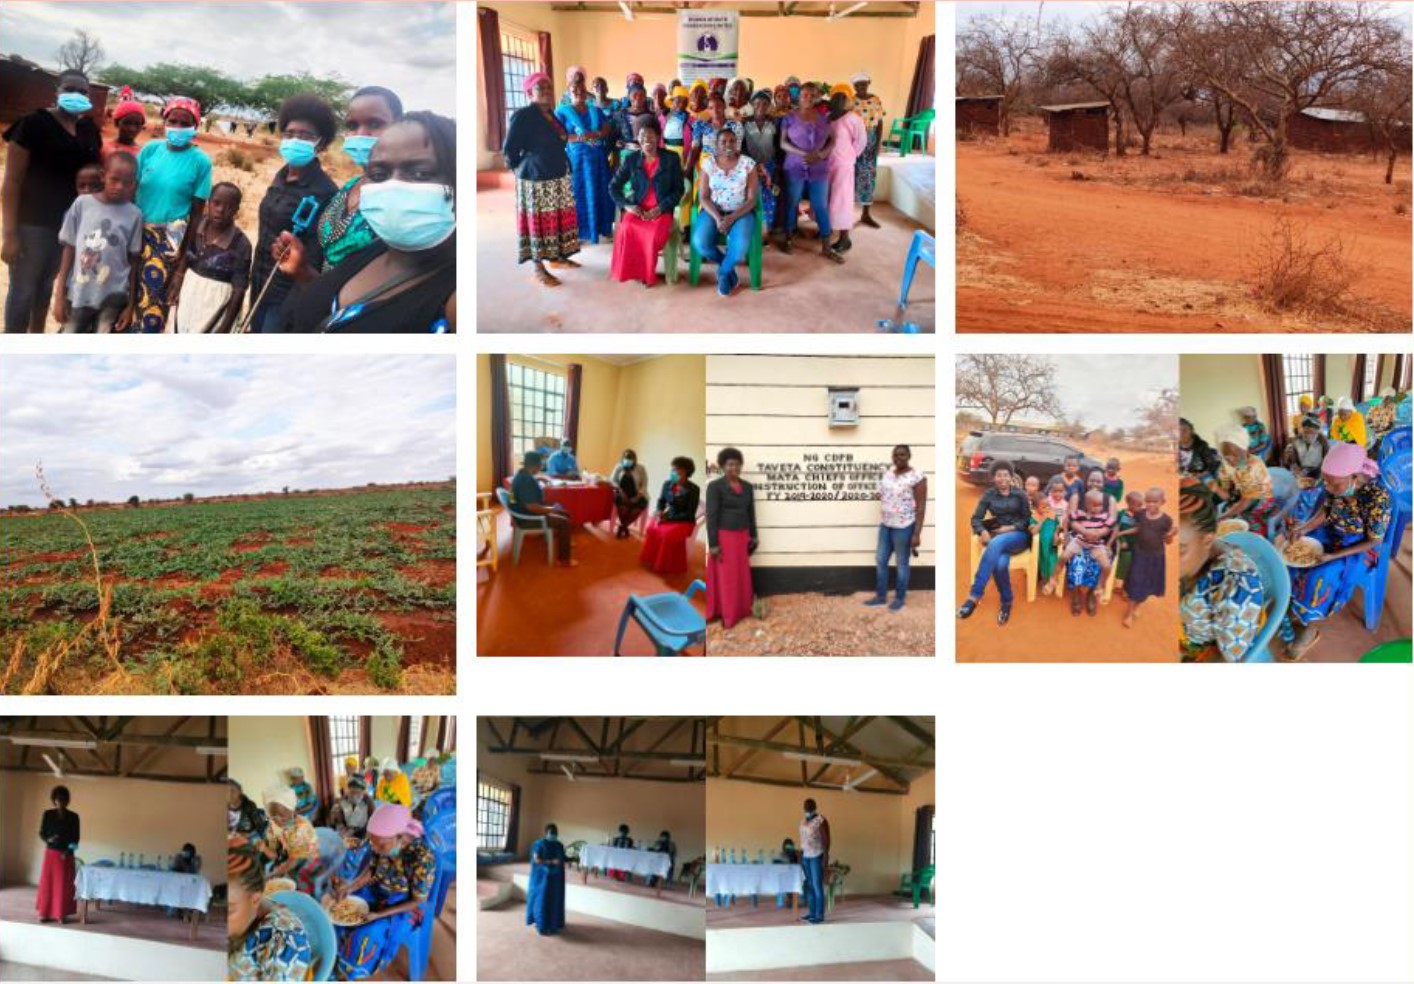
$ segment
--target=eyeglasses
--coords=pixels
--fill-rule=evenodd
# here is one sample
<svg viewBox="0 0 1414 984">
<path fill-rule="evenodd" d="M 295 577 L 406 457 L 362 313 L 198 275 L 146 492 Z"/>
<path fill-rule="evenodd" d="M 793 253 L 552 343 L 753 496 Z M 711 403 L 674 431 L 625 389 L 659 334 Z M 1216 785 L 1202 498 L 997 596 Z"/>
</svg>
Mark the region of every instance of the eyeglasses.
<svg viewBox="0 0 1414 984">
<path fill-rule="evenodd" d="M 308 129 L 290 127 L 284 130 L 282 136 L 286 139 L 293 139 L 302 140 L 310 142 L 318 142 L 318 134 Z"/>
</svg>

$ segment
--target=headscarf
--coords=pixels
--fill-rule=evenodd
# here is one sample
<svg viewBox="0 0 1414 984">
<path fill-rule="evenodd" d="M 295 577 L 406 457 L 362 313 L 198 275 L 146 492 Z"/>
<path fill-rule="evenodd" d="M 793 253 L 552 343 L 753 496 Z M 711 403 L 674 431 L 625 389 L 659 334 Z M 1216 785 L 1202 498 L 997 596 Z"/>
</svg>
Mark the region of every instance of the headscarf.
<svg viewBox="0 0 1414 984">
<path fill-rule="evenodd" d="M 850 76 L 849 80 L 852 85 L 860 82 L 872 82 L 872 79 L 868 72 L 864 71 L 860 71 Z"/>
<path fill-rule="evenodd" d="M 384 804 L 375 810 L 368 822 L 366 830 L 369 835 L 386 838 L 407 834 L 415 837 L 422 836 L 423 826 L 413 818 L 410 810 L 400 804 Z"/>
<path fill-rule="evenodd" d="M 1303 416 L 1299 424 L 1299 429 L 1310 427 L 1315 428 L 1318 432 L 1321 428 L 1321 422 L 1315 415 L 1308 414 Z"/>
<path fill-rule="evenodd" d="M 743 77 L 733 76 L 727 82 L 725 91 L 728 95 L 736 85 L 744 81 Z"/>
<path fill-rule="evenodd" d="M 1385 387 L 1378 395 L 1383 399 L 1393 399 L 1397 397 L 1397 391 L 1392 387 Z"/>
<path fill-rule="evenodd" d="M 1298 403 L 1301 410 L 1310 410 L 1313 406 L 1313 397 L 1309 394 L 1302 394 L 1299 398 Z"/>
<path fill-rule="evenodd" d="M 1370 459 L 1363 448 L 1351 443 L 1341 442 L 1333 442 L 1321 465 L 1323 474 L 1335 478 L 1344 478 L 1360 475 L 1368 477 L 1376 477 L 1381 473 L 1378 464 Z"/>
<path fill-rule="evenodd" d="M 262 801 L 264 805 L 278 804 L 283 806 L 291 812 L 295 812 L 298 800 L 297 795 L 293 789 L 287 786 L 279 786 L 265 789 L 262 794 Z"/>
<path fill-rule="evenodd" d="M 1241 417 L 1257 417 L 1257 411 L 1255 407 L 1250 405 L 1237 408 L 1237 414 Z"/>
<path fill-rule="evenodd" d="M 789 88 L 791 85 L 800 86 L 800 79 L 793 75 L 787 77 L 784 84 Z"/>
<path fill-rule="evenodd" d="M 837 95 L 843 95 L 852 101 L 855 97 L 855 93 L 853 87 L 845 83 L 838 83 L 830 88 L 829 93 L 830 99 Z"/>
<path fill-rule="evenodd" d="M 358 756 L 352 754 L 345 757 L 344 763 L 346 768 L 357 768 L 359 764 Z"/>
<path fill-rule="evenodd" d="M 120 101 L 114 111 L 113 118 L 115 123 L 119 121 L 125 116 L 135 114 L 145 120 L 146 114 L 144 105 L 140 102 L 135 100 L 130 86 L 124 86 L 120 93 Z"/>
<path fill-rule="evenodd" d="M 670 99 L 682 98 L 685 99 L 690 99 L 690 91 L 684 86 L 680 85 L 673 88 L 670 94 Z"/>
<path fill-rule="evenodd" d="M 701 88 L 705 90 L 709 90 L 708 84 L 700 78 L 693 81 L 690 88 L 693 89 Z"/>
<path fill-rule="evenodd" d="M 709 92 L 714 92 L 720 90 L 725 94 L 727 80 L 723 77 L 712 77 L 708 83 Z"/>
<path fill-rule="evenodd" d="M 1355 409 L 1354 404 L 1350 397 L 1346 396 L 1342 396 L 1336 403 L 1336 408 L 1337 412 L 1349 410 L 1352 411 Z"/>
<path fill-rule="evenodd" d="M 378 765 L 378 760 L 376 756 L 370 755 L 364 759 L 364 768 L 370 770 L 374 768 Z"/>
<path fill-rule="evenodd" d="M 753 103 L 758 99 L 765 99 L 769 105 L 773 100 L 773 94 L 764 89 L 755 91 L 750 98 L 749 102 Z"/>
<path fill-rule="evenodd" d="M 295 766 L 288 769 L 289 778 L 302 780 L 304 777 L 304 772 L 301 767 Z"/>
<path fill-rule="evenodd" d="M 349 789 L 353 789 L 355 788 L 366 791 L 367 787 L 366 781 L 362 778 L 358 776 L 348 778 L 347 787 Z"/>
<path fill-rule="evenodd" d="M 380 767 L 380 771 L 385 772 L 400 772 L 399 763 L 392 757 L 385 757 L 382 761 Z"/>
<path fill-rule="evenodd" d="M 631 72 L 627 74 L 625 85 L 630 90 L 635 82 L 639 85 L 642 86 L 644 79 L 640 73 L 635 72 Z"/>
<path fill-rule="evenodd" d="M 1244 453 L 1248 451 L 1250 438 L 1249 434 L 1241 424 L 1233 423 L 1221 426 L 1216 430 L 1215 437 L 1219 450 L 1223 444 L 1229 444 L 1240 449 Z"/>
<path fill-rule="evenodd" d="M 193 115 L 194 125 L 199 125 L 201 114 L 200 106 L 196 99 L 184 96 L 174 96 L 165 103 L 161 115 L 164 121 L 171 112 L 176 109 L 185 109 Z"/>
<path fill-rule="evenodd" d="M 568 68 L 566 75 L 566 86 L 568 87 L 572 82 L 575 75 L 578 74 L 584 76 L 587 85 L 589 80 L 586 70 L 581 66 L 575 65 Z"/>
<path fill-rule="evenodd" d="M 533 99 L 535 87 L 542 81 L 550 81 L 550 77 L 545 72 L 537 72 L 525 78 L 522 84 L 523 91 Z"/>
</svg>

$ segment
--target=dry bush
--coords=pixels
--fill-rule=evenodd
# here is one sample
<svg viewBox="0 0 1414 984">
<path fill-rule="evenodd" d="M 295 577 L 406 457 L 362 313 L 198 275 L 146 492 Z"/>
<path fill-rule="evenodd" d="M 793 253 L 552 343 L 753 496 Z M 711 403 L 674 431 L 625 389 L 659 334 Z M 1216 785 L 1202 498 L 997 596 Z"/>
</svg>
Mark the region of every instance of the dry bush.
<svg viewBox="0 0 1414 984">
<path fill-rule="evenodd" d="M 1266 309 L 1273 312 L 1298 312 L 1316 315 L 1340 315 L 1348 313 L 1351 288 L 1357 279 L 1355 271 L 1347 259 L 1344 242 L 1337 236 L 1318 244 L 1309 241 L 1304 230 L 1285 216 L 1276 220 L 1270 233 L 1264 238 L 1256 260 L 1254 279 L 1257 298 Z"/>
<path fill-rule="evenodd" d="M 253 173 L 255 165 L 253 160 L 242 149 L 235 147 L 231 147 L 224 152 L 220 162 L 235 168 L 249 173 Z"/>
</svg>

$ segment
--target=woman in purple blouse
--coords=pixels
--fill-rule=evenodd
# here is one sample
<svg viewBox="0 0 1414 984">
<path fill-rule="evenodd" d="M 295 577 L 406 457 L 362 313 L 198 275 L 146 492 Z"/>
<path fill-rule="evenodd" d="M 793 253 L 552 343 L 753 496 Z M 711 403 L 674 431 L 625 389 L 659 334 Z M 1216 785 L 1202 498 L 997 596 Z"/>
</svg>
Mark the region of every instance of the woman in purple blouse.
<svg viewBox="0 0 1414 984">
<path fill-rule="evenodd" d="M 820 114 L 816 107 L 819 91 L 814 82 L 801 86 L 799 107 L 782 119 L 781 148 L 785 152 L 786 204 L 785 225 L 786 237 L 782 245 L 782 252 L 790 254 L 798 220 L 798 209 L 802 198 L 808 195 L 818 228 L 822 256 L 835 263 L 844 263 L 844 257 L 830 249 L 829 174 L 834 137 L 830 120 Z"/>
</svg>

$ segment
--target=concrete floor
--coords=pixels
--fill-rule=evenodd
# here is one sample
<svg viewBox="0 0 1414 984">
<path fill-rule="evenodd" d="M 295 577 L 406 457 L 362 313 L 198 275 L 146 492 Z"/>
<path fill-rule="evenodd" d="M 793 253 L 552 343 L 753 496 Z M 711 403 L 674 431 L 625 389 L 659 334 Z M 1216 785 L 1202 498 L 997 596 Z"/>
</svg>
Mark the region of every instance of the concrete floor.
<svg viewBox="0 0 1414 984">
<path fill-rule="evenodd" d="M 140 939 L 208 950 L 224 950 L 227 942 L 226 911 L 213 909 L 199 926 L 196 940 L 191 940 L 189 924 L 156 908 L 118 903 L 105 903 L 100 911 L 90 904 L 87 925 L 80 924 L 75 917 L 62 927 L 78 934 L 94 933 Z M 30 886 L 11 886 L 0 889 L 0 921 L 39 924 L 34 905 L 38 889 Z M 81 945 L 81 936 L 76 936 L 74 945 Z M 58 924 L 46 924 L 53 928 L 59 928 Z"/>
<path fill-rule="evenodd" d="M 870 923 L 904 921 L 914 922 L 930 934 L 934 934 L 934 911 L 924 898 L 916 911 L 912 906 L 912 902 L 890 896 L 847 896 L 837 900 L 835 908 L 827 913 L 826 923 Z M 754 907 L 749 898 L 738 897 L 733 905 L 722 908 L 712 905 L 707 910 L 707 925 L 709 930 L 752 928 L 796 925 L 804 909 L 792 912 L 789 907 L 776 908 L 775 898 L 764 898 Z"/>
<path fill-rule="evenodd" d="M 568 913 L 566 927 L 556 936 L 542 937 L 525 924 L 524 905 L 511 905 L 477 912 L 477 979 L 482 980 L 594 981 L 615 980 L 699 981 L 705 979 L 705 942 L 576 913 Z"/>
<path fill-rule="evenodd" d="M 511 563 L 511 532 L 504 514 L 498 516 L 499 569 L 493 575 L 489 568 L 478 568 L 477 595 L 478 656 L 610 656 L 619 620 L 630 594 L 646 595 L 685 590 L 695 578 L 705 577 L 705 546 L 700 540 L 689 544 L 689 573 L 661 576 L 638 564 L 643 541 L 636 536 L 617 541 L 602 525 L 580 527 L 575 531 L 572 550 L 579 567 L 567 568 L 547 565 L 543 544 L 537 536 L 524 542 L 519 567 Z M 632 623 L 625 629 L 623 655 L 653 656 L 653 647 L 640 627 Z M 704 611 L 705 596 L 698 594 L 692 601 Z M 690 655 L 703 655 L 701 646 L 689 650 Z"/>
<path fill-rule="evenodd" d="M 1411 638 L 1411 599 L 1414 595 L 1414 583 L 1411 579 L 1411 551 L 1414 547 L 1414 530 L 1407 529 L 1399 551 L 1390 564 L 1383 611 L 1373 634 L 1364 627 L 1364 595 L 1358 592 L 1344 610 L 1320 624 L 1321 640 L 1306 653 L 1304 660 L 1310 662 L 1349 662 L 1357 660 L 1367 651 L 1386 641 Z"/>
<path fill-rule="evenodd" d="M 0 960 L 0 980 L 7 981 L 103 981 L 120 980 L 117 978 L 102 977 L 30 965 L 13 963 Z"/>
<path fill-rule="evenodd" d="M 687 250 L 680 251 L 680 283 L 671 287 L 661 280 L 653 289 L 608 280 L 613 244 L 584 245 L 575 259 L 583 268 L 553 271 L 564 281 L 560 288 L 546 289 L 533 280 L 531 264 L 518 265 L 512 188 L 482 186 L 477 193 L 477 295 L 478 331 L 485 333 L 520 332 L 811 332 L 874 333 L 879 319 L 893 317 L 905 260 L 917 223 L 886 203 L 877 203 L 871 211 L 883 228 L 854 227 L 852 249 L 841 267 L 818 256 L 818 240 L 799 238 L 790 257 L 769 246 L 763 256 L 763 289 L 751 292 L 744 266 L 741 273 L 745 287 L 727 299 L 716 294 L 715 268 L 707 266 L 697 289 L 687 284 Z M 933 332 L 936 315 L 935 279 L 929 267 L 921 265 L 910 295 L 908 319 Z M 933 158 L 919 158 L 918 167 L 931 183 Z"/>
<path fill-rule="evenodd" d="M 932 981 L 936 979 L 934 972 L 915 960 L 888 960 L 884 961 L 871 961 L 725 973 L 709 973 L 706 979 L 714 981 Z"/>
</svg>

